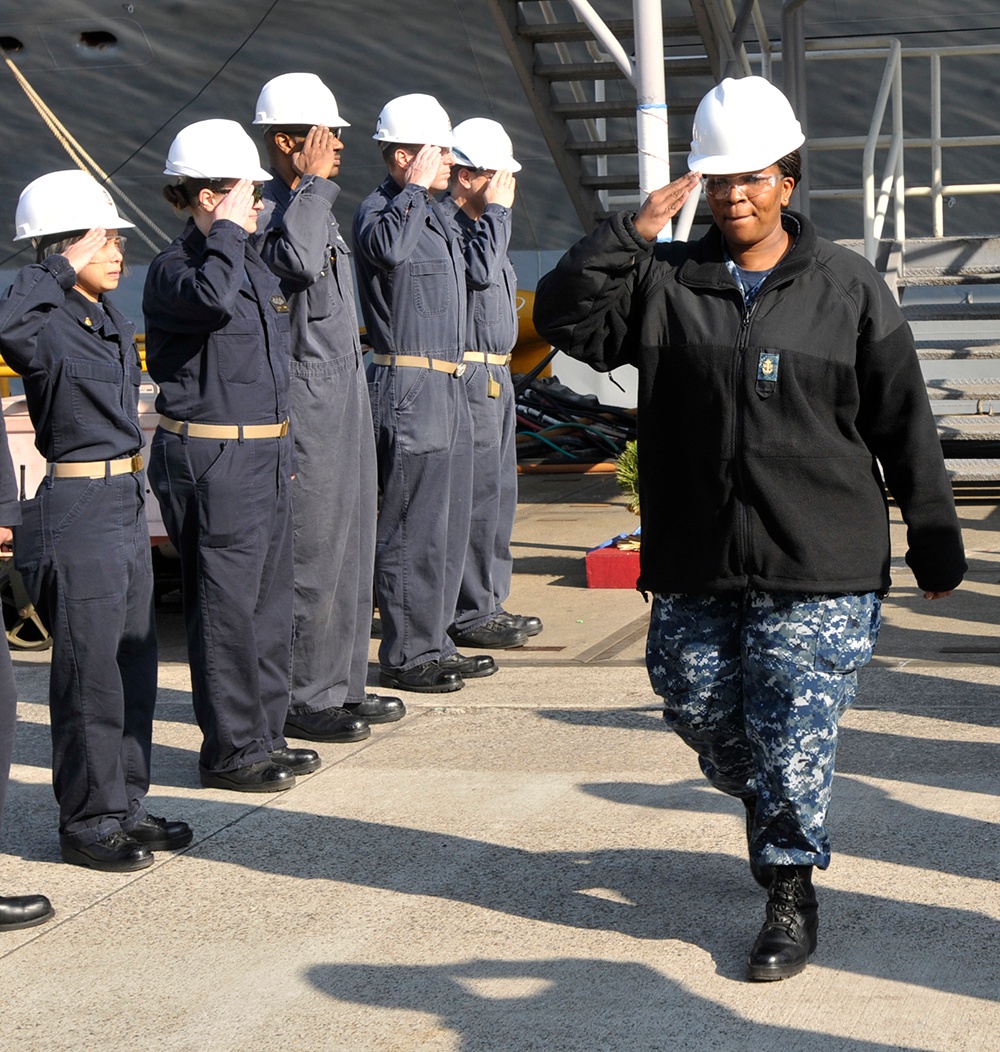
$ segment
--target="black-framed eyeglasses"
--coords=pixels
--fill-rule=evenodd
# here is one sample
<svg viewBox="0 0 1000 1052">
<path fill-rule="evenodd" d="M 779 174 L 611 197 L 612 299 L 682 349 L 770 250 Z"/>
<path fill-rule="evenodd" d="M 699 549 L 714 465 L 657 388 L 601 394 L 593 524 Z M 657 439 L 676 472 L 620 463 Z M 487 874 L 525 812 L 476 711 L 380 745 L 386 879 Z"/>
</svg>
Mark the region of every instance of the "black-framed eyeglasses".
<svg viewBox="0 0 1000 1052">
<path fill-rule="evenodd" d="M 723 176 L 707 176 L 704 180 L 704 185 L 707 196 L 716 199 L 727 199 L 734 188 L 743 198 L 752 199 L 757 197 L 776 186 L 778 181 L 782 177 L 777 173 L 755 173 L 731 177 Z"/>
</svg>

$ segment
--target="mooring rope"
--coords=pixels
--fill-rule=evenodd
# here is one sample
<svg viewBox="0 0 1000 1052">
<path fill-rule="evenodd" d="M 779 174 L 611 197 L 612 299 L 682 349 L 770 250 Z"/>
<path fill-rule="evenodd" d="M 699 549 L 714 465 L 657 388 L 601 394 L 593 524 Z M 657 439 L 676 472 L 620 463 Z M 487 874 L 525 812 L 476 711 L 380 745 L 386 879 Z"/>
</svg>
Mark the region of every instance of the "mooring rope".
<svg viewBox="0 0 1000 1052">
<path fill-rule="evenodd" d="M 97 176 L 125 202 L 136 216 L 142 219 L 163 241 L 157 245 L 144 231 L 136 226 L 136 233 L 153 251 L 157 251 L 172 240 L 112 179 L 66 128 L 29 82 L 6 52 L 3 59 L 27 97 L 42 119 L 77 167 L 93 175 Z"/>
</svg>

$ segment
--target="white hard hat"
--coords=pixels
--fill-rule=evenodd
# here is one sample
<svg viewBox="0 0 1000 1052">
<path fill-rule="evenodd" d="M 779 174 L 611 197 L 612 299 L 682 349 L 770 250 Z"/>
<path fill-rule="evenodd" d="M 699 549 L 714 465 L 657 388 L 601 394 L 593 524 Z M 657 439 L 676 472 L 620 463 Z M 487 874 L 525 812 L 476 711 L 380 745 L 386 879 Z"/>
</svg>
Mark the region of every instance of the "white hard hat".
<svg viewBox="0 0 1000 1052">
<path fill-rule="evenodd" d="M 434 97 L 426 94 L 410 94 L 398 97 L 385 104 L 379 115 L 373 139 L 377 141 L 419 145 L 433 145 L 449 149 L 452 144 L 452 129 L 448 114 Z"/>
<path fill-rule="evenodd" d="M 457 163 L 474 169 L 518 171 L 523 167 L 513 156 L 512 141 L 499 122 L 485 118 L 471 118 L 461 122 L 454 127 L 452 149 Z"/>
<path fill-rule="evenodd" d="M 788 100 L 775 86 L 762 77 L 752 76 L 739 79 L 726 78 L 701 99 L 694 118 L 693 137 L 688 162 L 689 169 L 706 174 L 732 174 L 756 171 L 770 166 L 803 144 L 805 136 Z"/>
<path fill-rule="evenodd" d="M 332 128 L 351 127 L 340 114 L 335 97 L 318 75 L 311 73 L 286 73 L 278 76 L 267 82 L 261 90 L 256 104 L 254 125 L 321 126 Z"/>
<path fill-rule="evenodd" d="M 55 171 L 35 179 L 21 192 L 16 210 L 15 225 L 15 241 L 67 233 L 99 227 L 110 229 L 133 228 L 133 224 L 121 217 L 108 191 L 86 172 L 79 169 Z"/>
<path fill-rule="evenodd" d="M 208 119 L 189 125 L 178 132 L 170 146 L 164 174 L 207 179 L 233 178 L 260 181 L 272 179 L 272 175 L 261 167 L 256 143 L 237 122 L 225 119 Z"/>
</svg>

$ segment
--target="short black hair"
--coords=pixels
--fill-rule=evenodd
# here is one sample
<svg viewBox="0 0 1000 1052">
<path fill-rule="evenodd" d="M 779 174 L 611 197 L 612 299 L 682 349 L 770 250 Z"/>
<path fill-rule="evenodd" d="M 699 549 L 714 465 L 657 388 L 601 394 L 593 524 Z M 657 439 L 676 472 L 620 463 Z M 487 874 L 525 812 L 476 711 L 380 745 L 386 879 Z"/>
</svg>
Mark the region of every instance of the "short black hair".
<svg viewBox="0 0 1000 1052">
<path fill-rule="evenodd" d="M 800 152 L 797 148 L 780 159 L 776 163 L 783 177 L 792 178 L 796 186 L 801 180 L 801 156 Z"/>
</svg>

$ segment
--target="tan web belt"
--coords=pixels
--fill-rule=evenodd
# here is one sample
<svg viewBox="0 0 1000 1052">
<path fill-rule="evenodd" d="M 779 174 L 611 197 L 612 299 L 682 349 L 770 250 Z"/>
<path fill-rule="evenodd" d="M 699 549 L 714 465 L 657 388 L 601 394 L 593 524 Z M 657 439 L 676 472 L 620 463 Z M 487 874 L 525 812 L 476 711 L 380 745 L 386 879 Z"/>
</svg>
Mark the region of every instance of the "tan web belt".
<svg viewBox="0 0 1000 1052">
<path fill-rule="evenodd" d="M 506 366 L 511 362 L 512 354 L 503 355 L 472 351 L 466 351 L 463 355 L 464 361 L 488 364 L 493 365 Z"/>
<path fill-rule="evenodd" d="M 158 422 L 160 427 L 170 432 L 193 438 L 234 439 L 252 439 L 281 438 L 289 433 L 289 419 L 277 424 L 221 425 L 174 420 L 161 415 Z"/>
<path fill-rule="evenodd" d="M 47 473 L 51 478 L 77 478 L 98 479 L 130 473 L 135 473 L 143 469 L 143 458 L 140 453 L 129 458 L 106 461 L 47 463 Z"/>
<path fill-rule="evenodd" d="M 374 354 L 372 359 L 375 365 L 414 368 L 419 368 L 461 376 L 467 370 L 464 362 L 453 362 L 428 356 Z"/>
</svg>

